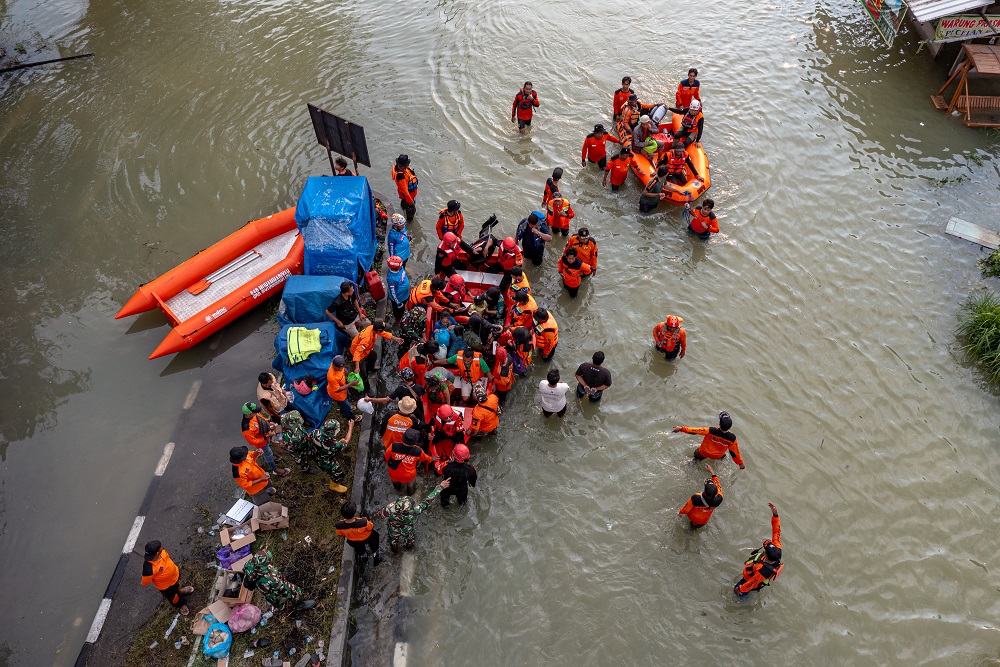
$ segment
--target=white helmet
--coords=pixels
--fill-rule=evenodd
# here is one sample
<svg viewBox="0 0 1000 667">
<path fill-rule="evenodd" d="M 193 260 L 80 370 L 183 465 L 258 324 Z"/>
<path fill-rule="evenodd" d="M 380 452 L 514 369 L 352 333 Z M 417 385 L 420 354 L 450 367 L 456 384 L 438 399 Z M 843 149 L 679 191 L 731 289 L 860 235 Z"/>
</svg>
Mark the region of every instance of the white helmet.
<svg viewBox="0 0 1000 667">
<path fill-rule="evenodd" d="M 690 105 L 690 109 L 695 111 L 699 111 L 701 109 L 702 105 L 700 100 L 696 99 L 692 99 Z"/>
</svg>

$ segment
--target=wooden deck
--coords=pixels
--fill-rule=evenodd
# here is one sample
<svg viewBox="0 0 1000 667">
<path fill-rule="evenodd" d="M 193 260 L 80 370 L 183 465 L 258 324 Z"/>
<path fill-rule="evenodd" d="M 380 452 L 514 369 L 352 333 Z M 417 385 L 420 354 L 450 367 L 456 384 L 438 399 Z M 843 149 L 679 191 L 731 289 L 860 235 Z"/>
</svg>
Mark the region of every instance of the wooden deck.
<svg viewBox="0 0 1000 667">
<path fill-rule="evenodd" d="M 971 127 L 1000 127 L 1000 95 L 969 95 L 969 74 L 979 74 L 989 76 L 1000 76 L 1000 45 L 976 44 L 964 44 L 960 64 L 937 93 L 930 97 L 936 108 L 947 112 L 958 111 L 963 117 L 964 125 Z M 946 99 L 944 93 L 957 79 L 957 87 L 950 100 Z"/>
<path fill-rule="evenodd" d="M 1000 234 L 972 223 L 956 218 L 951 218 L 948 223 L 945 230 L 947 234 L 972 242 L 987 248 L 994 249 L 1000 247 Z"/>
</svg>

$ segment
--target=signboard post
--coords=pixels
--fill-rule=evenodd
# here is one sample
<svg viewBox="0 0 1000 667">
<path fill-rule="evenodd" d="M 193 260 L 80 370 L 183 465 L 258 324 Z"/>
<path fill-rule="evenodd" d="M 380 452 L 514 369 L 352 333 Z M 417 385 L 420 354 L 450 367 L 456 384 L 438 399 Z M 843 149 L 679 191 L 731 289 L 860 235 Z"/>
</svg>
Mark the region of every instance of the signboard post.
<svg viewBox="0 0 1000 667">
<path fill-rule="evenodd" d="M 341 155 L 352 159 L 356 174 L 358 169 L 358 163 L 371 167 L 370 158 L 365 137 L 364 128 L 340 117 L 319 108 L 311 104 L 307 104 L 318 143 L 326 148 L 332 172 L 336 173 L 332 156 L 332 152 L 336 152 Z"/>
<path fill-rule="evenodd" d="M 876 27 L 889 47 L 899 32 L 908 7 L 900 0 L 861 0 Z"/>
<path fill-rule="evenodd" d="M 936 27 L 933 43 L 945 43 L 957 41 L 964 41 L 972 39 L 999 36 L 1000 15 L 988 15 L 984 14 L 980 16 L 970 15 L 949 16 L 940 19 Z"/>
</svg>

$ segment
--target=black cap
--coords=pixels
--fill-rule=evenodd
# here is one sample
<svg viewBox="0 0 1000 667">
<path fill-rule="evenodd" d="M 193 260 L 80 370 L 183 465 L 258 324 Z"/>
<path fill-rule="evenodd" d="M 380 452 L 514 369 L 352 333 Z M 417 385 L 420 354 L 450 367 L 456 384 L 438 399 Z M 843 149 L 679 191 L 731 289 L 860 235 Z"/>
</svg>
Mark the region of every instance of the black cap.
<svg viewBox="0 0 1000 667">
<path fill-rule="evenodd" d="M 420 438 L 420 431 L 412 428 L 408 428 L 404 433 L 403 438 L 403 443 L 411 445 L 415 445 L 419 442 Z"/>
<path fill-rule="evenodd" d="M 596 124 L 594 127 L 593 131 L 596 133 L 603 133 L 606 131 L 603 125 L 604 124 Z"/>
<path fill-rule="evenodd" d="M 729 430 L 732 426 L 732 419 L 727 412 L 723 411 L 724 412 L 720 412 L 719 417 L 720 428 L 724 430 Z"/>
<path fill-rule="evenodd" d="M 637 96 L 635 93 L 631 93 L 628 98 L 628 101 L 637 101 Z"/>
<path fill-rule="evenodd" d="M 400 154 L 395 161 L 398 166 L 406 166 L 410 164 L 410 160 L 407 154 Z"/>
<path fill-rule="evenodd" d="M 460 210 L 461 204 L 456 200 L 450 200 L 447 204 L 447 210 L 450 212 L 455 212 Z"/>
<path fill-rule="evenodd" d="M 161 550 L 162 546 L 161 542 L 157 540 L 152 540 L 146 544 L 144 549 L 146 558 L 149 559 L 155 557 L 157 553 Z"/>
<path fill-rule="evenodd" d="M 764 546 L 764 551 L 767 557 L 773 561 L 781 561 L 782 552 L 781 548 L 772 543 L 771 543 Z"/>
<path fill-rule="evenodd" d="M 230 453 L 230 460 L 232 464 L 236 464 L 240 463 L 245 460 L 249 450 L 246 446 L 239 446 L 231 448 Z"/>
</svg>

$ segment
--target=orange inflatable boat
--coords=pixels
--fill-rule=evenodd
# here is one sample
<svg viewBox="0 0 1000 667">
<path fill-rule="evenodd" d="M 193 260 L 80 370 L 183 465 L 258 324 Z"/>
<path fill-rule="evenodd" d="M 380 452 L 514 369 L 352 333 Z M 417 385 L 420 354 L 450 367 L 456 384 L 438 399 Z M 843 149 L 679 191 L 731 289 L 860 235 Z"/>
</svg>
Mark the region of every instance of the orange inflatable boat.
<svg viewBox="0 0 1000 667">
<path fill-rule="evenodd" d="M 278 290 L 290 275 L 302 273 L 304 242 L 296 227 L 294 207 L 252 222 L 149 283 L 142 285 L 116 315 L 116 320 L 160 307 L 174 328 L 148 358 L 153 359 L 187 349 L 219 330 L 264 301 Z"/>
<path fill-rule="evenodd" d="M 677 204 L 682 204 L 694 201 L 708 190 L 711 184 L 710 167 L 707 156 L 699 142 L 695 142 L 686 148 L 686 152 L 697 172 L 697 176 L 691 172 L 690 168 L 686 168 L 688 180 L 685 185 L 680 186 L 672 183 L 667 183 L 662 192 L 666 195 L 665 199 Z M 656 173 L 655 158 L 640 150 L 634 151 L 631 166 L 633 172 L 645 186 Z M 672 118 L 672 126 L 661 122 L 660 129 L 664 131 L 675 133 L 680 130 L 682 116 L 675 113 Z"/>
</svg>

